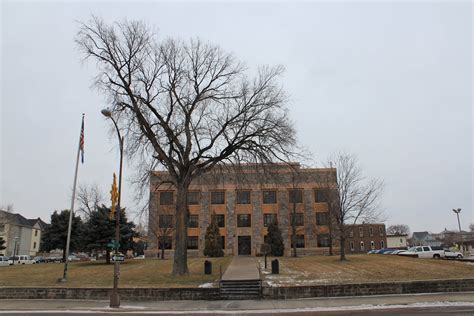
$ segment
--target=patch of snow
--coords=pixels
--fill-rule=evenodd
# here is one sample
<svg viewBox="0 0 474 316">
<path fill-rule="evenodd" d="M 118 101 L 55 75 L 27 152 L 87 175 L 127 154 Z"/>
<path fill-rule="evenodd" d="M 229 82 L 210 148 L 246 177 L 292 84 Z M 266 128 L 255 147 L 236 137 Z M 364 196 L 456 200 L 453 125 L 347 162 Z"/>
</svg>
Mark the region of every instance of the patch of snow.
<svg viewBox="0 0 474 316">
<path fill-rule="evenodd" d="M 200 285 L 199 284 L 199 288 L 210 288 L 214 287 L 214 284 L 212 283 L 205 283 Z"/>
</svg>

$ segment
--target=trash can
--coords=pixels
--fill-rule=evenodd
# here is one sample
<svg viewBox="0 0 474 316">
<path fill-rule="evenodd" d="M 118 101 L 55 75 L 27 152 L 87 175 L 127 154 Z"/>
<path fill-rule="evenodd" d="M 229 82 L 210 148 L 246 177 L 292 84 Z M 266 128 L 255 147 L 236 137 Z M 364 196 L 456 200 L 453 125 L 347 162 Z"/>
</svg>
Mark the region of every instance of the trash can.
<svg viewBox="0 0 474 316">
<path fill-rule="evenodd" d="M 273 259 L 275 260 L 272 260 L 271 264 L 272 270 L 272 274 L 279 274 L 279 261 L 277 259 Z"/>
<path fill-rule="evenodd" d="M 204 265 L 204 273 L 210 275 L 212 274 L 212 262 L 211 262 L 207 260 L 205 260 Z"/>
</svg>

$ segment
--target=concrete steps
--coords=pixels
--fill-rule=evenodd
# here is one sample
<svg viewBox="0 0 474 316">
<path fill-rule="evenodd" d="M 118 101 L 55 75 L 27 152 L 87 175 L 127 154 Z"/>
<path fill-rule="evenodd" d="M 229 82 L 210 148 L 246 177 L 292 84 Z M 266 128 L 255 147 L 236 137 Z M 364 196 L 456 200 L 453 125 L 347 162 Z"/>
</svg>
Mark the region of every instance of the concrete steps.
<svg viewBox="0 0 474 316">
<path fill-rule="evenodd" d="M 255 280 L 221 280 L 220 285 L 220 298 L 224 300 L 244 300 L 261 299 L 261 281 L 257 279 Z"/>
</svg>

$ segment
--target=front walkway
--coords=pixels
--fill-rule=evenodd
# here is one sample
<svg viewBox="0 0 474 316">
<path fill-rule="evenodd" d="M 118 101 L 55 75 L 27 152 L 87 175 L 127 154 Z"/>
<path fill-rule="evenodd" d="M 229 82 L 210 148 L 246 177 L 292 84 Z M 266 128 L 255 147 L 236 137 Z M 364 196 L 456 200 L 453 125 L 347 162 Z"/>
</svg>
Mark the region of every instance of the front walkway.
<svg viewBox="0 0 474 316">
<path fill-rule="evenodd" d="M 229 281 L 252 280 L 259 280 L 260 277 L 255 257 L 234 256 L 230 264 L 226 270 L 222 277 L 222 281 Z"/>
</svg>

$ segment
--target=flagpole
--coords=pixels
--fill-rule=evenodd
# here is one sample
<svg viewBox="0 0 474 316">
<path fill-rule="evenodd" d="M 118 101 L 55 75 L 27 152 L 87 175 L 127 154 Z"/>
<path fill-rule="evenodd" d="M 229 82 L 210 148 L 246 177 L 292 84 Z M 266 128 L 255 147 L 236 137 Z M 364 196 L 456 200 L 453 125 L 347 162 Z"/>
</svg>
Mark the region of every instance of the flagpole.
<svg viewBox="0 0 474 316">
<path fill-rule="evenodd" d="M 80 134 L 77 153 L 75 168 L 74 180 L 73 184 L 73 188 L 69 218 L 67 237 L 66 247 L 65 262 L 63 276 L 59 281 L 63 282 L 67 282 L 68 260 L 69 252 L 72 226 L 73 214 L 75 198 L 77 179 L 79 161 L 81 146 L 81 140 L 83 131 L 84 113 L 82 116 L 82 121 Z"/>
</svg>

